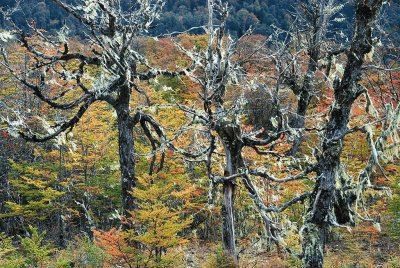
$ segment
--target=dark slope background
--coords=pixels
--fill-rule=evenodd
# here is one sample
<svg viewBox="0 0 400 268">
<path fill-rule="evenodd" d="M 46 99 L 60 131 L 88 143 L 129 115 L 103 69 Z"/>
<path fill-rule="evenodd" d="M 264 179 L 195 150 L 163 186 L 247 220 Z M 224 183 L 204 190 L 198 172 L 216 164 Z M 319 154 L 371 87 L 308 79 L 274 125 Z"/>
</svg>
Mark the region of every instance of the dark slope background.
<svg viewBox="0 0 400 268">
<path fill-rule="evenodd" d="M 300 0 L 228 0 L 231 8 L 228 26 L 231 34 L 235 36 L 242 35 L 250 26 L 254 26 L 256 34 L 270 35 L 272 29 L 271 25 L 275 25 L 286 30 L 291 22 L 291 17 L 290 13 L 297 4 L 303 2 Z M 207 15 L 206 6 L 207 0 L 167 0 L 163 10 L 163 13 L 159 20 L 155 22 L 150 34 L 157 35 L 183 31 L 193 27 L 204 25 L 206 21 Z M 52 32 L 56 31 L 65 24 L 69 26 L 71 35 L 81 35 L 79 24 L 72 16 L 68 16 L 65 12 L 54 4 L 52 0 L 22 0 L 19 11 L 15 13 L 14 18 L 19 27 L 25 27 L 27 20 L 34 20 L 37 26 Z M 385 25 L 386 37 L 391 39 L 395 44 L 399 44 L 400 38 L 400 0 L 391 0 L 390 5 L 386 4 L 381 17 L 382 24 Z M 347 24 L 338 26 L 341 30 L 348 33 L 350 30 L 345 27 L 351 24 L 353 9 L 352 0 L 343 8 L 341 16 L 347 17 Z M 15 5 L 15 0 L 0 0 L 0 7 L 5 8 Z M 134 1 L 130 0 L 122 0 L 122 5 L 127 8 Z M 0 18 L 0 27 L 5 28 L 8 26 L 3 18 Z M 82 2 L 82 0 L 64 0 L 69 3 Z M 191 32 L 195 34 L 202 32 L 199 30 L 195 30 Z M 342 0 L 338 0 L 338 2 L 345 2 Z"/>
</svg>

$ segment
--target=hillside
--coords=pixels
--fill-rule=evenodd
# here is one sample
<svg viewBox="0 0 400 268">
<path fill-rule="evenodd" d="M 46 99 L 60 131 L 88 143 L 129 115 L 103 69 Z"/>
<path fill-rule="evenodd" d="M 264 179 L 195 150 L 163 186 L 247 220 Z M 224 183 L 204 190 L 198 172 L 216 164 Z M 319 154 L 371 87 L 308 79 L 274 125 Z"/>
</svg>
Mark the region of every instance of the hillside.
<svg viewBox="0 0 400 268">
<path fill-rule="evenodd" d="M 252 25 L 255 29 L 255 34 L 269 35 L 273 30 L 271 25 L 275 25 L 284 29 L 288 28 L 292 19 L 290 13 L 299 1 L 287 0 L 229 0 L 230 10 L 230 16 L 227 23 L 228 28 L 231 34 L 235 36 L 241 35 Z M 166 0 L 162 16 L 154 23 L 151 35 L 157 35 L 184 31 L 193 27 L 205 25 L 207 19 L 206 0 Z M 79 30 L 79 24 L 70 14 L 69 16 L 59 8 L 56 7 L 52 0 L 23 0 L 21 6 L 21 10 L 15 14 L 15 20 L 20 27 L 26 27 L 26 19 L 35 21 L 38 27 L 53 31 L 57 31 L 65 22 L 69 26 L 71 35 L 83 35 Z M 399 28 L 400 0 L 393 0 L 390 5 L 386 5 L 381 13 L 382 23 L 387 31 L 387 36 L 397 43 L 400 39 Z M 351 23 L 353 11 L 353 7 L 350 1 L 342 11 L 343 15 L 349 21 L 344 25 L 340 25 L 341 29 L 344 33 Z M 7 7 L 13 6 L 16 0 L 0 0 L 0 6 Z M 77 2 L 83 2 L 79 0 L 67 0 L 66 3 Z M 1 25 L 4 29 L 4 20 L 1 20 Z M 199 30 L 191 33 L 201 33 Z M 125 1 L 126 8 L 128 8 L 127 1 Z M 337 2 L 345 2 L 341 0 Z"/>
</svg>

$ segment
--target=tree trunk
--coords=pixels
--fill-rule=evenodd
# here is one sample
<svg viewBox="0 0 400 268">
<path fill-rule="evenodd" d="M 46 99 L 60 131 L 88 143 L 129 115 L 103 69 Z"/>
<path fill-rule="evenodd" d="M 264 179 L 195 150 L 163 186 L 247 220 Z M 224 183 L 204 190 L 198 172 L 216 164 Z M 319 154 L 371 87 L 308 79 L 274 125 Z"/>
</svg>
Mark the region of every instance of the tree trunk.
<svg viewBox="0 0 400 268">
<path fill-rule="evenodd" d="M 227 255 L 231 257 L 236 263 L 238 260 L 236 250 L 235 238 L 234 219 L 234 201 L 235 185 L 231 182 L 225 182 L 223 185 L 222 215 L 222 233 L 223 247 Z"/>
<path fill-rule="evenodd" d="M 134 140 L 131 122 L 130 110 L 129 105 L 129 98 L 119 98 L 118 106 L 116 107 L 118 128 L 119 146 L 119 156 L 121 176 L 122 205 L 123 213 L 124 217 L 130 217 L 129 211 L 133 211 L 136 207 L 133 196 L 129 192 L 136 186 L 135 169 L 134 141 Z"/>
<path fill-rule="evenodd" d="M 308 88 L 303 88 L 303 90 L 300 94 L 299 97 L 297 110 L 296 114 L 292 120 L 291 121 L 291 127 L 298 130 L 299 132 L 294 138 L 292 145 L 290 149 L 287 154 L 289 156 L 295 156 L 298 151 L 300 146 L 303 139 L 304 132 L 303 130 L 305 126 L 305 120 L 306 112 L 310 103 L 312 95 L 310 85 L 306 87 Z M 312 77 L 314 77 L 314 74 L 312 74 Z M 310 79 L 312 79 L 311 76 Z"/>
<path fill-rule="evenodd" d="M 323 267 L 324 255 L 325 237 L 325 233 L 324 228 L 319 227 L 311 223 L 306 223 L 302 228 L 301 236 L 302 236 L 303 253 L 304 255 L 302 259 L 302 267 L 307 268 L 312 268 Z"/>
<path fill-rule="evenodd" d="M 224 251 L 237 265 L 238 261 L 235 239 L 234 218 L 234 207 L 235 181 L 227 181 L 223 183 L 222 217 L 223 224 L 222 229 L 222 235 Z M 224 149 L 226 164 L 223 176 L 228 177 L 236 174 L 244 165 L 241 154 L 241 152 L 243 145 L 241 141 L 236 138 L 240 136 L 240 128 L 236 127 L 231 124 L 223 123 L 216 129 L 222 141 Z"/>
</svg>

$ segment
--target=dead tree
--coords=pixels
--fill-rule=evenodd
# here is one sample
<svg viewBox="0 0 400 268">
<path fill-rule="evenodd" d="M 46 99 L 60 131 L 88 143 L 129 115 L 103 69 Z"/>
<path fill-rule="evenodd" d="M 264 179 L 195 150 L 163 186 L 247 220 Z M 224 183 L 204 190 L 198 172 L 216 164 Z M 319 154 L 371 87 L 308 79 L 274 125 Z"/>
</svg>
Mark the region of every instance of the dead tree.
<svg viewBox="0 0 400 268">
<path fill-rule="evenodd" d="M 323 62 L 331 60 L 332 56 L 339 53 L 343 50 L 343 46 L 333 49 L 332 45 L 334 41 L 333 38 L 328 38 L 328 33 L 334 36 L 330 31 L 331 24 L 333 19 L 340 20 L 344 18 L 335 18 L 335 15 L 343 8 L 344 4 L 339 4 L 333 0 L 326 0 L 320 1 L 311 0 L 307 1 L 302 1 L 298 6 L 296 12 L 292 14 L 294 18 L 292 25 L 289 30 L 290 38 L 285 55 L 285 60 L 282 75 L 283 83 L 289 86 L 292 91 L 298 98 L 296 112 L 292 117 L 290 123 L 290 127 L 294 129 L 291 134 L 293 138 L 292 148 L 287 152 L 291 157 L 296 154 L 303 138 L 306 118 L 309 105 L 311 101 L 318 93 L 315 86 L 316 80 L 315 76 L 317 71 L 322 71 L 323 66 Z M 304 65 L 306 65 L 306 71 L 302 71 Z M 309 60 L 303 64 L 305 58 Z"/>
<path fill-rule="evenodd" d="M 354 187 L 372 187 L 369 178 L 373 169 L 378 163 L 379 155 L 383 153 L 382 142 L 388 138 L 386 136 L 397 129 L 399 108 L 392 114 L 391 122 L 375 144 L 371 140 L 372 155 L 364 171 L 358 179 L 358 186 L 352 185 L 341 163 L 340 158 L 343 148 L 343 141 L 345 136 L 353 131 L 348 126 L 354 101 L 362 94 L 366 93 L 365 88 L 359 85 L 364 57 L 372 48 L 372 28 L 383 2 L 379 0 L 370 1 L 358 0 L 356 4 L 356 12 L 353 36 L 350 49 L 346 53 L 347 61 L 343 76 L 340 80 L 337 76 L 334 85 L 334 94 L 335 100 L 330 112 L 330 117 L 323 136 L 321 153 L 317 155 L 318 162 L 316 172 L 317 172 L 316 185 L 310 199 L 310 206 L 301 230 L 303 254 L 302 263 L 304 267 L 323 267 L 325 238 L 329 227 L 349 223 L 355 214 L 351 207 L 357 198 L 354 192 L 348 191 Z M 372 139 L 367 131 L 368 140 Z"/>
<path fill-rule="evenodd" d="M 100 101 L 108 103 L 114 110 L 116 114 L 119 139 L 119 151 L 121 176 L 122 204 L 124 215 L 128 217 L 128 211 L 135 210 L 135 203 L 129 192 L 136 186 L 135 169 L 135 158 L 133 128 L 137 125 L 143 128 L 145 135 L 150 139 L 153 149 L 162 142 L 151 136 L 147 124 L 152 118 L 142 110 L 133 110 L 131 105 L 135 100 L 131 98 L 134 90 L 144 95 L 137 82 L 153 79 L 158 75 L 174 76 L 178 73 L 157 69 L 152 67 L 134 44 L 135 40 L 146 33 L 152 23 L 160 14 L 163 4 L 162 0 L 142 0 L 133 2 L 131 8 L 123 10 L 117 1 L 106 0 L 92 1 L 83 1 L 78 5 L 67 4 L 61 0 L 53 0 L 57 5 L 79 21 L 86 38 L 88 49 L 81 53 L 71 46 L 65 32 L 69 29 L 65 26 L 57 36 L 51 36 L 36 28 L 34 23 L 29 24 L 31 32 L 24 32 L 13 23 L 10 13 L 4 12 L 10 24 L 14 26 L 11 31 L 2 33 L 2 39 L 10 38 L 16 40 L 25 50 L 30 60 L 29 69 L 23 73 L 14 67 L 7 54 L 7 48 L 3 46 L 1 50 L 3 59 L 2 64 L 19 84 L 23 85 L 38 100 L 61 115 L 50 124 L 45 123 L 41 131 L 37 126 L 33 128 L 28 119 L 23 117 L 27 113 L 14 110 L 2 115 L 2 120 L 8 122 L 10 133 L 14 134 L 32 142 L 44 142 L 57 137 L 72 130 L 93 104 Z M 45 122 L 45 117 L 40 119 Z"/>
<path fill-rule="evenodd" d="M 225 155 L 225 159 L 224 176 L 230 176 L 236 174 L 244 165 L 241 153 L 243 145 L 238 139 L 241 135 L 240 127 L 237 123 L 236 116 L 224 106 L 224 99 L 228 84 L 233 80 L 238 73 L 237 66 L 231 60 L 235 52 L 235 47 L 238 43 L 225 35 L 225 25 L 228 14 L 228 7 L 220 1 L 208 0 L 209 21 L 206 30 L 208 41 L 206 51 L 196 53 L 187 51 L 182 46 L 181 48 L 191 57 L 197 68 L 188 75 L 201 85 L 201 90 L 200 95 L 204 110 L 200 112 L 180 106 L 185 111 L 191 113 L 203 120 L 203 123 L 209 127 L 210 147 L 207 157 L 207 163 L 209 176 L 213 181 L 212 158 L 216 148 L 217 136 L 222 144 Z M 234 219 L 234 197 L 236 185 L 234 181 L 223 182 L 222 213 L 222 236 L 224 251 L 237 263 L 237 255 L 235 238 Z M 213 25 L 217 19 L 221 22 L 218 26 Z M 201 75 L 196 75 L 199 70 Z M 215 137 L 213 131 L 218 135 Z"/>
<path fill-rule="evenodd" d="M 338 44 L 331 44 L 324 49 L 324 54 L 327 60 L 325 74 L 329 78 L 333 56 L 344 53 L 348 56 L 344 72 L 340 78 L 338 71 L 332 84 L 334 92 L 334 100 L 328 114 L 329 119 L 326 125 L 312 127 L 313 131 L 321 132 L 321 147 L 314 150 L 315 163 L 310 162 L 305 170 L 294 176 L 290 176 L 280 180 L 265 172 L 248 170 L 247 174 L 258 176 L 280 183 L 293 180 L 304 179 L 306 175 L 312 172 L 316 173 L 316 185 L 313 192 L 298 196 L 309 202 L 308 208 L 301 231 L 302 253 L 296 255 L 301 258 L 303 267 L 323 267 L 325 241 L 327 233 L 330 227 L 343 227 L 355 224 L 355 219 L 366 220 L 377 224 L 375 220 L 362 215 L 354 208 L 361 205 L 363 198 L 363 193 L 368 189 L 388 191 L 387 188 L 373 185 L 371 178 L 374 169 L 379 168 L 382 173 L 383 169 L 378 162 L 387 156 L 391 149 L 398 146 L 396 139 L 399 124 L 400 108 L 396 103 L 387 103 L 382 99 L 384 106 L 380 114 L 375 114 L 375 121 L 371 120 L 365 125 L 349 129 L 349 124 L 351 117 L 351 110 L 355 102 L 361 95 L 365 95 L 367 100 L 366 111 L 372 111 L 368 89 L 359 83 L 365 70 L 372 66 L 363 66 L 366 57 L 370 54 L 374 44 L 372 36 L 373 27 L 379 13 L 383 1 L 367 1 L 361 0 L 356 2 L 356 10 L 352 41 L 349 47 Z M 357 131 L 365 133 L 371 152 L 368 162 L 357 178 L 352 178 L 340 161 L 345 136 Z M 290 78 L 295 72 L 289 68 L 289 77 L 282 70 L 282 61 L 276 61 L 278 73 L 277 86 L 284 76 L 284 82 L 301 93 L 298 97 L 305 115 L 313 93 L 313 85 L 312 78 L 319 67 L 317 63 L 321 58 L 320 41 L 310 46 L 308 51 L 310 59 L 303 82 L 304 88 L 296 85 Z M 377 124 L 382 124 L 382 132 L 374 138 L 372 127 Z M 334 7 L 333 2 L 329 2 L 331 7 L 323 12 L 319 8 L 308 14 L 329 14 L 329 9 Z M 271 209 L 260 204 L 260 213 L 271 212 Z M 299 144 L 300 140 L 294 141 L 292 151 Z M 385 72 L 391 69 L 376 67 L 372 67 Z M 392 98 L 398 99 L 397 93 L 393 89 Z M 291 128 L 289 123 L 289 129 L 279 129 L 289 134 Z M 304 129 L 304 121 L 299 121 Z M 289 202 L 282 206 L 289 205 L 294 204 Z M 280 213 L 283 209 L 276 209 Z M 391 141 L 391 145 L 386 144 Z"/>
<path fill-rule="evenodd" d="M 208 147 L 204 153 L 210 181 L 214 185 L 222 184 L 222 238 L 224 251 L 236 264 L 238 260 L 236 245 L 234 209 L 234 198 L 237 185 L 240 180 L 248 191 L 266 226 L 266 233 L 275 243 L 279 243 L 277 231 L 269 214 L 273 212 L 279 212 L 284 210 L 294 203 L 304 201 L 309 195 L 308 193 L 294 198 L 280 207 L 270 206 L 265 206 L 263 201 L 259 194 L 257 189 L 249 175 L 262 176 L 255 170 L 250 170 L 244 161 L 243 150 L 246 146 L 252 148 L 258 153 L 265 154 L 257 147 L 269 145 L 282 136 L 285 131 L 278 131 L 264 139 L 257 138 L 258 131 L 247 133 L 242 131 L 245 100 L 241 97 L 227 102 L 227 90 L 241 90 L 247 79 L 241 64 L 248 61 L 240 58 L 240 45 L 245 36 L 234 41 L 225 31 L 225 25 L 228 14 L 228 6 L 219 0 L 208 0 L 209 20 L 205 30 L 208 40 L 207 46 L 204 50 L 190 51 L 178 44 L 181 50 L 192 59 L 194 69 L 185 73 L 196 83 L 200 86 L 199 96 L 201 104 L 197 107 L 190 107 L 183 105 L 177 105 L 192 118 L 192 123 L 203 126 L 209 141 Z M 220 174 L 215 173 L 214 159 L 219 148 L 223 149 L 224 169 Z M 305 176 L 313 170 L 311 168 L 295 176 L 294 180 Z M 279 106 L 278 99 L 274 99 L 275 104 Z"/>
</svg>

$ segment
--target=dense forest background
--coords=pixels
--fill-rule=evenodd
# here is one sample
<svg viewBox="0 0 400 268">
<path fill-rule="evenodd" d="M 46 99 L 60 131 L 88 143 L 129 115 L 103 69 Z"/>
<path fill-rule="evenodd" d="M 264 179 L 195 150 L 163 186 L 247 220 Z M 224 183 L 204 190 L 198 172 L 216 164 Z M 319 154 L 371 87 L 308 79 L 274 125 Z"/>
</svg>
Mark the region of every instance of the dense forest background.
<svg viewBox="0 0 400 268">
<path fill-rule="evenodd" d="M 90 22 L 83 23 L 51 1 L 23 0 L 10 18 L 0 17 L 0 268 L 63 267 L 155 267 L 231 268 L 244 267 L 321 267 L 306 258 L 320 253 L 324 268 L 373 267 L 400 268 L 400 49 L 400 0 L 384 4 L 378 19 L 356 28 L 355 3 L 369 3 L 383 1 L 346 1 L 229 0 L 229 15 L 224 29 L 223 7 L 208 8 L 206 0 L 166 0 L 161 13 L 128 4 L 136 1 L 121 0 L 122 9 L 115 8 L 117 16 L 136 14 L 139 19 L 137 28 L 126 29 L 126 20 L 114 27 L 110 14 L 98 3 L 116 4 L 114 0 L 95 0 L 77 10 Z M 2 10 L 13 7 L 16 0 L 0 0 Z M 235 43 L 251 26 L 255 31 Z M 325 186 L 332 195 L 320 199 Z M 77 7 L 83 0 L 64 0 Z M 157 17 L 148 29 L 146 18 Z M 372 25 L 373 29 L 352 33 L 358 29 Z M 323 251 L 312 244 L 321 243 Z M 293 22 L 308 12 L 312 14 Z M 229 235 L 229 218 L 233 224 Z M 133 38 L 125 38 L 131 30 Z"/>
<path fill-rule="evenodd" d="M 271 24 L 287 30 L 292 20 L 291 13 L 296 5 L 303 1 L 283 0 L 229 0 L 230 10 L 230 16 L 227 23 L 228 28 L 233 36 L 240 36 L 250 27 L 254 27 L 256 34 L 270 35 L 272 32 Z M 153 29 L 150 31 L 152 35 L 159 35 L 185 31 L 193 27 L 197 27 L 205 25 L 207 18 L 206 1 L 202 0 L 167 0 L 163 9 L 163 16 L 153 24 Z M 79 28 L 79 24 L 75 18 L 56 6 L 51 0 L 23 0 L 19 12 L 14 13 L 15 19 L 20 27 L 26 27 L 26 20 L 34 20 L 38 27 L 54 32 L 61 28 L 64 24 L 68 25 L 71 35 L 84 35 Z M 381 14 L 381 23 L 385 24 L 386 36 L 395 42 L 400 42 L 400 21 L 399 17 L 400 11 L 400 0 L 390 1 L 390 5 L 385 5 Z M 340 30 L 344 32 L 349 31 L 354 11 L 354 7 L 351 3 L 347 3 L 339 16 L 349 19 L 345 25 L 340 24 Z M 16 0 L 1 0 L 0 5 L 4 7 L 10 7 L 15 5 Z M 78 0 L 68 0 L 67 3 L 81 2 Z M 191 33 L 201 33 L 201 29 L 191 31 Z M 121 3 L 128 6 L 129 0 Z M 4 21 L 1 21 L 3 27 L 4 29 Z"/>
</svg>

